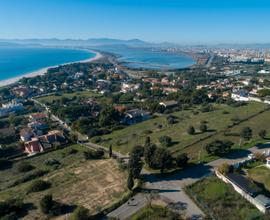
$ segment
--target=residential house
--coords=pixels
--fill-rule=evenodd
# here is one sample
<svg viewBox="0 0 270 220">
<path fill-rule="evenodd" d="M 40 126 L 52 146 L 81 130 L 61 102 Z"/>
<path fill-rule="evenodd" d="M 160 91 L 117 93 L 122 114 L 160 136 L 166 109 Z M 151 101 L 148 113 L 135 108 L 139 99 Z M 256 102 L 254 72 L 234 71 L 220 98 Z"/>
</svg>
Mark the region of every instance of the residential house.
<svg viewBox="0 0 270 220">
<path fill-rule="evenodd" d="M 176 107 L 180 104 L 178 102 L 174 100 L 169 100 L 171 101 L 164 101 L 159 103 L 159 105 L 164 107 L 165 108 L 171 108 Z"/>
<path fill-rule="evenodd" d="M 30 121 L 34 122 L 38 122 L 45 121 L 47 118 L 47 114 L 43 113 L 34 113 L 36 114 L 32 114 L 29 116 L 30 120 Z"/>
<path fill-rule="evenodd" d="M 28 127 L 34 130 L 41 131 L 41 133 L 42 133 L 48 129 L 49 129 L 49 128 L 48 124 L 47 124 L 43 122 L 36 121 L 28 123 Z"/>
<path fill-rule="evenodd" d="M 25 149 L 25 153 L 29 154 L 27 155 L 32 155 L 38 153 L 43 152 L 52 148 L 53 146 L 58 145 L 62 145 L 67 143 L 67 141 L 64 136 L 62 132 L 57 130 L 53 130 L 55 131 L 49 131 L 48 134 L 32 138 L 31 140 L 24 143 Z"/>
<path fill-rule="evenodd" d="M 133 110 L 129 110 L 125 112 L 125 115 L 123 120 L 121 121 L 125 124 L 131 125 L 134 124 L 147 120 L 151 118 L 150 112 L 144 111 L 145 110 L 135 109 L 131 109 Z"/>
<path fill-rule="evenodd" d="M 20 138 L 23 142 L 30 141 L 32 137 L 36 136 L 35 135 L 32 129 L 30 128 L 23 128 L 20 132 Z"/>
<path fill-rule="evenodd" d="M 26 97 L 29 93 L 29 91 L 27 87 L 16 87 L 12 89 L 13 94 L 17 95 L 15 96 Z"/>
<path fill-rule="evenodd" d="M 248 92 L 244 90 L 234 90 L 231 94 L 231 98 L 236 101 L 249 101 Z"/>
<path fill-rule="evenodd" d="M 135 84 L 129 83 L 122 83 L 121 90 L 121 92 L 125 93 L 132 92 L 133 92 L 139 89 L 141 85 L 139 83 Z"/>
<path fill-rule="evenodd" d="M 0 117 L 7 116 L 11 113 L 17 112 L 22 110 L 24 109 L 23 104 L 19 103 L 18 103 L 14 100 L 11 102 L 6 104 L 2 104 L 2 107 L 0 109 Z"/>
</svg>

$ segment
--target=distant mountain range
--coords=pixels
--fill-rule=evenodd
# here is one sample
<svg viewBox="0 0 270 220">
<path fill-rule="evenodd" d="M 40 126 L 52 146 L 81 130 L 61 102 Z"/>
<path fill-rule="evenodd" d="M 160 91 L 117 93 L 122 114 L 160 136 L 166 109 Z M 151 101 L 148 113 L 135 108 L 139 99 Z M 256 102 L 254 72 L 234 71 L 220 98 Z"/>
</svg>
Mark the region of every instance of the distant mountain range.
<svg viewBox="0 0 270 220">
<path fill-rule="evenodd" d="M 44 46 L 97 46 L 116 45 L 122 45 L 140 47 L 148 46 L 153 45 L 149 43 L 138 39 L 124 40 L 117 39 L 103 38 L 93 38 L 85 40 L 77 39 L 61 39 L 53 38 L 51 39 L 14 39 L 10 40 L 0 39 L 0 46 L 6 44 L 4 43 L 11 44 L 18 44 L 23 45 L 27 44 Z"/>
<path fill-rule="evenodd" d="M 63 39 L 51 38 L 49 39 L 9 39 L 11 40 L 5 39 L 0 39 L 0 47 L 28 46 L 71 46 L 75 47 L 82 46 L 94 47 L 111 46 L 117 46 L 140 47 L 160 47 L 164 48 L 173 47 L 190 47 L 213 48 L 234 48 L 238 49 L 245 48 L 270 48 L 270 43 L 258 44 L 260 43 L 248 44 L 231 44 L 201 45 L 184 45 L 173 43 L 168 42 L 156 43 L 152 43 L 137 39 L 124 40 L 107 38 L 92 38 L 84 40 L 80 39 Z"/>
</svg>

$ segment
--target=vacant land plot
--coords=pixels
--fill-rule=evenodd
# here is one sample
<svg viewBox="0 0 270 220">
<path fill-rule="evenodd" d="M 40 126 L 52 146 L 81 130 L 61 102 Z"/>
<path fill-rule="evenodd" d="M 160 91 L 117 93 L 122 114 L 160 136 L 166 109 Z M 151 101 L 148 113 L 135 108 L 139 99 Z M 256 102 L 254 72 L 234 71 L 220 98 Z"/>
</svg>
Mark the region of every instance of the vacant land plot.
<svg viewBox="0 0 270 220">
<path fill-rule="evenodd" d="M 265 189 L 269 191 L 270 193 L 270 169 L 263 165 L 253 168 L 248 170 L 248 176 L 255 181 L 264 185 Z"/>
<path fill-rule="evenodd" d="M 38 205 L 41 198 L 46 194 L 52 194 L 53 196 L 58 202 L 69 205 L 81 205 L 89 209 L 93 213 L 99 211 L 120 198 L 125 191 L 126 174 L 119 170 L 118 166 L 115 160 L 110 159 L 94 160 L 85 160 L 82 153 L 85 149 L 77 145 L 51 152 L 28 159 L 27 162 L 35 168 L 27 173 L 22 173 L 18 171 L 16 162 L 11 169 L 0 171 L 1 178 L 0 183 L 1 188 L 0 193 L 0 200 L 4 200 L 11 198 L 20 197 L 24 199 L 24 202 L 34 204 L 34 209 L 29 211 L 29 215 L 26 216 L 26 219 L 40 219 L 41 214 Z M 20 180 L 28 174 L 37 170 L 43 170 L 48 172 L 48 173 L 36 179 L 42 179 L 51 183 L 51 187 L 44 191 L 27 194 L 27 190 L 33 181 L 32 180 L 17 184 L 13 184 Z M 48 160 L 52 161 L 49 164 Z"/>
<path fill-rule="evenodd" d="M 216 219 L 229 220 L 233 220 L 246 219 L 244 220 L 253 219 L 268 219 L 264 216 L 253 206 L 239 194 L 229 185 L 223 182 L 216 177 L 208 177 L 190 186 L 186 189 L 189 194 L 198 204 L 208 214 Z"/>
<path fill-rule="evenodd" d="M 113 148 L 127 154 L 134 145 L 143 144 L 147 136 L 150 136 L 152 142 L 160 146 L 159 137 L 166 135 L 172 138 L 173 144 L 169 149 L 173 152 L 187 152 L 193 159 L 198 157 L 199 153 L 205 155 L 204 149 L 205 143 L 194 144 L 190 147 L 187 147 L 193 143 L 201 140 L 210 135 L 215 135 L 209 140 L 218 138 L 225 139 L 231 139 L 226 137 L 222 133 L 221 137 L 215 137 L 217 133 L 226 129 L 235 121 L 243 119 L 259 112 L 266 108 L 266 104 L 256 103 L 251 103 L 240 107 L 233 107 L 225 105 L 214 105 L 214 111 L 202 113 L 199 108 L 197 108 L 190 110 L 181 111 L 171 114 L 176 117 L 177 124 L 168 124 L 167 115 L 160 116 L 138 124 L 130 126 L 122 130 L 119 130 L 107 135 L 102 136 L 103 141 L 100 143 L 107 147 L 112 144 Z M 199 127 L 201 123 L 205 123 L 208 127 L 208 131 L 204 133 L 200 132 Z M 195 136 L 187 134 L 187 128 L 192 125 L 196 130 Z M 257 118 L 253 123 L 257 130 L 262 128 L 260 122 Z M 266 112 L 263 118 L 268 117 L 270 120 L 270 112 Z M 270 124 L 266 124 L 266 120 L 264 119 L 265 128 L 270 129 Z M 238 136 L 237 140 L 239 140 Z"/>
<path fill-rule="evenodd" d="M 102 95 L 91 91 L 80 91 L 82 92 L 66 93 L 59 95 L 51 95 L 39 98 L 37 100 L 43 103 L 51 104 L 54 100 L 55 101 L 59 100 L 64 97 L 64 98 L 68 98 L 71 99 L 75 97 L 80 98 L 86 98 L 99 97 Z"/>
</svg>

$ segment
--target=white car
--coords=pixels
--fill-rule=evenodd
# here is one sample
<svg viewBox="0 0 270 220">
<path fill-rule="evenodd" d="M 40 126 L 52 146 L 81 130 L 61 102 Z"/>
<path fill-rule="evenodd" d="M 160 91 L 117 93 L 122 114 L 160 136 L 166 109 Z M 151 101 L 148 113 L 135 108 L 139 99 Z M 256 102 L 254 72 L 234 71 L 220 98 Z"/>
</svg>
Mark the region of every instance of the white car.
<svg viewBox="0 0 270 220">
<path fill-rule="evenodd" d="M 255 155 L 252 153 L 248 155 L 248 159 L 253 160 L 255 159 Z"/>
</svg>

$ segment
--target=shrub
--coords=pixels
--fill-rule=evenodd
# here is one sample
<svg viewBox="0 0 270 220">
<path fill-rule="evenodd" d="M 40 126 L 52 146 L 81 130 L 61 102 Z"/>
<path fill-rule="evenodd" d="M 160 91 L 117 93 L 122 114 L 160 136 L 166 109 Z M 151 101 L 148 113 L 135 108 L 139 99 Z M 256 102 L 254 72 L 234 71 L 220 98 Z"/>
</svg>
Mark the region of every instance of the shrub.
<svg viewBox="0 0 270 220">
<path fill-rule="evenodd" d="M 213 106 L 211 105 L 206 105 L 202 106 L 200 110 L 202 111 L 200 112 L 204 112 L 202 113 L 213 111 Z"/>
<path fill-rule="evenodd" d="M 265 139 L 266 133 L 267 133 L 266 130 L 262 129 L 264 130 L 260 130 L 258 134 L 262 139 Z"/>
<path fill-rule="evenodd" d="M 49 216 L 55 216 L 59 215 L 63 213 L 63 206 L 62 204 L 55 201 L 53 199 L 52 195 L 48 194 L 50 195 L 46 195 L 41 199 L 39 204 L 40 206 L 41 211 L 45 214 L 49 214 Z"/>
<path fill-rule="evenodd" d="M 221 164 L 218 168 L 218 172 L 219 172 L 224 175 L 226 175 L 231 172 L 233 171 L 233 167 L 230 165 L 226 163 Z"/>
<path fill-rule="evenodd" d="M 187 133 L 191 135 L 194 135 L 195 134 L 195 130 L 193 126 L 189 126 L 187 130 Z"/>
<path fill-rule="evenodd" d="M 84 156 L 86 160 L 93 159 L 101 159 L 104 155 L 104 151 L 102 150 L 89 150 L 84 152 Z"/>
<path fill-rule="evenodd" d="M 200 124 L 200 128 L 199 126 L 200 131 L 204 133 L 205 132 L 207 131 L 207 125 L 205 124 Z"/>
<path fill-rule="evenodd" d="M 44 161 L 44 163 L 45 165 L 50 166 L 60 165 L 61 164 L 58 160 L 51 158 Z"/>
<path fill-rule="evenodd" d="M 37 192 L 42 191 L 47 189 L 52 185 L 49 182 L 41 180 L 37 180 L 33 182 L 29 187 L 27 191 L 29 193 L 33 192 Z"/>
<path fill-rule="evenodd" d="M 17 171 L 20 172 L 27 172 L 34 169 L 35 167 L 27 162 L 22 162 L 18 164 L 17 167 Z"/>
<path fill-rule="evenodd" d="M 37 178 L 43 176 L 49 172 L 47 171 L 41 170 L 37 170 L 32 173 L 30 173 L 24 176 L 20 179 L 16 180 L 12 185 L 13 186 L 15 186 L 19 184 L 24 183 Z"/>
<path fill-rule="evenodd" d="M 12 162 L 8 160 L 4 159 L 0 159 L 0 170 L 2 170 L 10 168 L 12 166 Z"/>
<path fill-rule="evenodd" d="M 81 206 L 80 206 L 79 207 L 78 206 L 72 214 L 71 217 L 72 220 L 89 220 L 89 210 Z"/>
<path fill-rule="evenodd" d="M 98 143 L 102 142 L 102 138 L 100 137 L 97 137 L 93 138 L 93 140 L 94 143 Z"/>
<path fill-rule="evenodd" d="M 162 146 L 168 147 L 172 145 L 172 141 L 171 137 L 167 136 L 162 136 L 159 138 L 159 142 L 160 142 Z"/>
<path fill-rule="evenodd" d="M 45 195 L 40 201 L 40 206 L 41 210 L 44 214 L 48 214 L 51 210 L 53 206 L 53 202 L 52 195 Z"/>
<path fill-rule="evenodd" d="M 244 127 L 241 132 L 240 136 L 245 139 L 248 140 L 250 140 L 252 137 L 252 129 L 249 127 Z"/>
<path fill-rule="evenodd" d="M 23 205 L 24 205 L 21 199 L 13 199 L 9 200 L 0 202 L 0 219 L 3 220 L 12 220 L 19 219 L 19 214 L 23 211 Z"/>
</svg>

